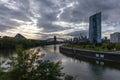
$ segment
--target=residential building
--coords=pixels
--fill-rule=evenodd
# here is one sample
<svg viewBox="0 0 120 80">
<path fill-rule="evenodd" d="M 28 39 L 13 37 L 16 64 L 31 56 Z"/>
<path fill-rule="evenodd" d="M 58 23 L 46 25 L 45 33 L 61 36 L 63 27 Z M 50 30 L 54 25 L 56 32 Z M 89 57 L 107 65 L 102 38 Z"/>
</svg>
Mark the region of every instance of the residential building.
<svg viewBox="0 0 120 80">
<path fill-rule="evenodd" d="M 120 42 L 120 32 L 116 32 L 112 34 L 110 34 L 110 42 L 115 43 L 116 43 Z"/>
</svg>

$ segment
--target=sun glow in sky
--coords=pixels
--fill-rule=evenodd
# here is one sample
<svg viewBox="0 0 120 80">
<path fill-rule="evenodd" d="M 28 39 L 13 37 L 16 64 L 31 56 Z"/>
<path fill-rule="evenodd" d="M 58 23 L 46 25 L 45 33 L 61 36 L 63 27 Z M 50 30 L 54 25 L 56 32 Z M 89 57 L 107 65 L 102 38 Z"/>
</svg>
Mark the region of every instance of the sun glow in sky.
<svg viewBox="0 0 120 80">
<path fill-rule="evenodd" d="M 119 6 L 120 0 L 0 0 L 0 35 L 3 36 L 9 36 L 14 37 L 18 32 L 27 38 L 34 39 L 45 39 L 51 37 L 52 37 L 55 35 L 61 37 L 68 38 L 72 36 L 77 36 L 76 33 L 80 34 L 81 33 L 85 34 L 83 35 L 88 35 L 89 23 L 89 17 L 97 12 L 102 12 L 102 37 L 106 37 L 105 36 L 109 37 L 110 34 L 117 31 L 118 32 L 120 32 L 120 20 L 119 16 L 120 10 L 120 4 Z"/>
</svg>

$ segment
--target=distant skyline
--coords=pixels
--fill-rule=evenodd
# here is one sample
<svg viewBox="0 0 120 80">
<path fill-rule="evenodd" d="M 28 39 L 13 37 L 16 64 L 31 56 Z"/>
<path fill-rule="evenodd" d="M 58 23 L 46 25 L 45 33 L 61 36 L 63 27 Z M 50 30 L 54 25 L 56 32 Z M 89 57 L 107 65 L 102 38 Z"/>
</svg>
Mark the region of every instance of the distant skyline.
<svg viewBox="0 0 120 80">
<path fill-rule="evenodd" d="M 76 36 L 76 34 L 80 34 L 81 33 L 85 34 L 88 33 L 89 25 L 89 16 L 90 16 L 98 12 L 102 12 L 102 37 L 106 36 L 109 37 L 111 33 L 116 32 L 120 32 L 120 0 L 0 0 L 0 36 L 9 36 L 13 37 L 18 33 L 22 34 L 23 35 L 27 38 L 36 39 L 45 39 L 51 37 L 52 37 L 55 35 L 61 37 L 65 37 Z"/>
</svg>

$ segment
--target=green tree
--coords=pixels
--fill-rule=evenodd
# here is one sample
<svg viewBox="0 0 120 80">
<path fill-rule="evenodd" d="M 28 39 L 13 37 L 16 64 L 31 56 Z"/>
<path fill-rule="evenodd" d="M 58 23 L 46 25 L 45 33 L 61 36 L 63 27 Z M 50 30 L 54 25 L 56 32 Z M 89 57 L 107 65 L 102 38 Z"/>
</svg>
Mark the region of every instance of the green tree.
<svg viewBox="0 0 120 80">
<path fill-rule="evenodd" d="M 9 67 L 8 72 L 3 72 L 3 71 L 0 67 L 0 80 L 74 80 L 72 76 L 65 76 L 65 74 L 60 71 L 64 68 L 62 67 L 61 66 L 61 62 L 58 62 L 54 63 L 56 62 L 45 61 L 41 60 L 41 57 L 44 55 L 39 55 L 40 48 L 39 50 L 38 48 L 35 52 L 34 50 L 24 51 L 23 50 L 21 46 L 18 46 L 17 51 L 17 57 L 11 57 L 10 60 L 11 60 L 8 64 L 10 65 L 10 69 Z"/>
<path fill-rule="evenodd" d="M 8 76 L 6 80 L 62 80 L 62 76 L 65 75 L 60 71 L 64 68 L 59 65 L 62 63 L 58 62 L 54 63 L 54 62 L 47 61 L 43 61 L 40 59 L 40 55 L 38 54 L 39 50 L 37 52 L 25 51 L 24 51 L 20 48 L 18 48 L 17 51 L 17 55 L 18 55 L 17 57 L 13 57 L 11 58 L 11 62 L 9 63 L 11 66 L 9 73 L 8 71 Z"/>
<path fill-rule="evenodd" d="M 115 46 L 115 47 L 119 52 L 120 50 L 120 43 L 116 43 Z"/>
</svg>

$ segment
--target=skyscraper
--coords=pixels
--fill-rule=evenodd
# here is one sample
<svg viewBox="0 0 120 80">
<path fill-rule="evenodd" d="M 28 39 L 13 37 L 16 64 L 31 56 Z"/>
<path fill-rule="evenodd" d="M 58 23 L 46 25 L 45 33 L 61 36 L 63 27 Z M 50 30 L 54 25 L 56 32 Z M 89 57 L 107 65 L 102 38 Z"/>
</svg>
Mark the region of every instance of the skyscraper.
<svg viewBox="0 0 120 80">
<path fill-rule="evenodd" d="M 98 13 L 97 13 L 89 17 L 89 39 L 91 43 L 101 43 L 101 12 L 100 12 Z"/>
</svg>

